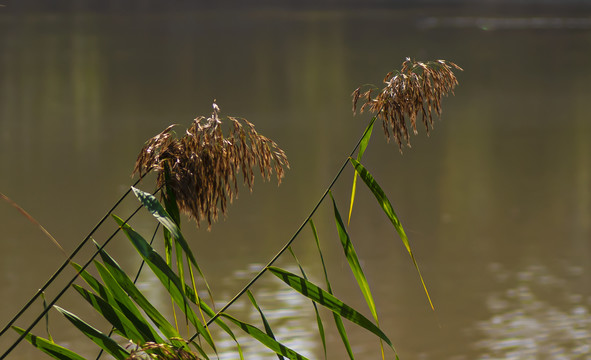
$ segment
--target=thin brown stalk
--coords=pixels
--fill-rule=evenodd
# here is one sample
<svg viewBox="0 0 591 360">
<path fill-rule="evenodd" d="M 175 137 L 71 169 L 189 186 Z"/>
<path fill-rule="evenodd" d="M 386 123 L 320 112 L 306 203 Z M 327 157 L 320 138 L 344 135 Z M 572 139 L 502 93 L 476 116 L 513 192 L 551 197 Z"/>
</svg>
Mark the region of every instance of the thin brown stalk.
<svg viewBox="0 0 591 360">
<path fill-rule="evenodd" d="M 34 218 L 26 211 L 11 199 L 7 196 L 0 192 L 0 198 L 7 202 L 16 209 L 26 218 L 32 223 L 38 227 L 59 249 L 63 253 L 66 258 L 69 258 L 64 249 L 54 237 Z"/>
</svg>

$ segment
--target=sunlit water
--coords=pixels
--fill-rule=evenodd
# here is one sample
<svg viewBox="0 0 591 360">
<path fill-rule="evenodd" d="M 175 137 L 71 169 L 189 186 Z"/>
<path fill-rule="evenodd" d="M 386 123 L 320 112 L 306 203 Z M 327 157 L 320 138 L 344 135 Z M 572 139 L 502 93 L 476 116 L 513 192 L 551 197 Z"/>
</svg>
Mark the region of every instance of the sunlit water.
<svg viewBox="0 0 591 360">
<path fill-rule="evenodd" d="M 287 153 L 292 165 L 282 186 L 257 181 L 252 196 L 244 188 L 227 216 L 208 232 L 185 220 L 184 229 L 210 282 L 218 307 L 230 299 L 258 269 L 281 248 L 308 214 L 365 127 L 367 115 L 351 116 L 349 94 L 360 84 L 380 82 L 386 72 L 398 67 L 405 57 L 452 60 L 464 68 L 455 97 L 445 98 L 443 118 L 427 138 L 422 129 L 402 155 L 376 130 L 363 161 L 388 194 L 410 238 L 437 311 L 432 312 L 406 250 L 368 192 L 360 188 L 349 231 L 370 282 L 379 311 L 381 325 L 403 359 L 590 359 L 591 139 L 589 100 L 591 96 L 591 32 L 588 12 L 563 8 L 495 12 L 493 8 L 445 8 L 298 11 L 276 10 L 99 13 L 0 12 L 0 189 L 42 223 L 70 252 L 132 182 L 128 177 L 142 143 L 172 123 L 187 125 L 196 115 L 207 115 L 214 97 L 225 115 L 242 116 L 255 123 L 261 133 L 275 140 Z M 0 323 L 2 327 L 61 264 L 64 255 L 16 210 L 0 202 Z M 323 358 L 313 307 L 268 275 L 252 289 L 281 340 L 310 358 Z M 371 317 L 340 250 L 330 204 L 325 204 L 315 217 L 335 294 Z M 56 340 L 90 358 L 97 352 L 92 344 L 52 311 L 51 331 Z M 293 247 L 313 280 L 324 283 L 312 234 L 306 229 Z M 380 358 L 379 342 L 366 331 L 346 326 L 357 358 Z M 130 273 L 140 264 L 122 236 L 107 247 Z M 72 292 L 58 303 L 100 327 L 109 328 Z M 323 312 L 330 358 L 346 357 L 329 313 Z M 156 280 L 144 275 L 139 284 L 160 309 L 170 304 Z M 333 191 L 342 213 L 346 214 L 352 175 L 349 169 Z M 276 358 L 237 330 L 246 353 L 257 358 Z M 230 310 L 244 321 L 261 324 L 245 298 Z M 43 354 L 22 343 L 9 359 L 37 359 Z M 144 213 L 132 225 L 148 237 L 154 225 Z M 220 359 L 233 358 L 233 342 L 220 336 Z M 138 205 L 131 199 L 115 212 L 123 217 Z M 11 332 L 0 339 L 0 349 L 6 349 L 15 338 Z M 288 255 L 278 265 L 297 271 Z M 115 227 L 111 226 L 94 237 L 102 242 Z M 150 179 L 142 185 L 147 190 L 154 188 Z M 43 325 L 34 330 L 45 335 Z"/>
</svg>

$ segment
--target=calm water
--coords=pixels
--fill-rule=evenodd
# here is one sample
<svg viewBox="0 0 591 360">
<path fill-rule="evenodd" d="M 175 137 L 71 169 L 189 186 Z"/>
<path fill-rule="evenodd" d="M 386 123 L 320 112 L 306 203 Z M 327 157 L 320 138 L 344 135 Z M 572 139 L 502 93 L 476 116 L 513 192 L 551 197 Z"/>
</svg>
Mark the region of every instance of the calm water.
<svg viewBox="0 0 591 360">
<path fill-rule="evenodd" d="M 376 130 L 364 161 L 387 192 L 408 233 L 437 310 L 432 313 L 405 249 L 367 191 L 360 189 L 350 231 L 378 304 L 382 327 L 394 343 L 402 359 L 591 359 L 591 109 L 591 36 L 590 13 L 504 14 L 456 9 L 332 10 L 314 11 L 254 10 L 125 14 L 4 13 L 0 12 L 0 190 L 29 212 L 70 252 L 128 187 L 135 158 L 144 141 L 174 122 L 187 126 L 196 115 L 208 115 L 215 97 L 224 114 L 246 117 L 287 152 L 292 166 L 282 186 L 258 181 L 252 195 L 243 190 L 227 217 L 208 232 L 186 221 L 184 226 L 220 305 L 230 298 L 289 238 L 310 211 L 365 127 L 368 116 L 351 116 L 349 93 L 360 84 L 377 83 L 408 56 L 418 59 L 448 59 L 464 67 L 455 96 L 444 100 L 444 115 L 428 139 L 422 130 L 403 155 Z M 0 326 L 5 324 L 64 260 L 62 253 L 7 203 L 0 203 Z M 283 341 L 311 358 L 323 358 L 309 302 L 290 293 L 274 279 L 266 277 L 253 289 Z M 340 250 L 328 202 L 315 216 L 336 295 L 369 315 Z M 52 311 L 51 331 L 56 340 L 91 358 L 96 352 L 87 340 Z M 314 281 L 323 283 L 312 235 L 306 230 L 294 248 Z M 349 327 L 355 354 L 361 359 L 379 358 L 379 343 L 365 331 Z M 130 272 L 140 264 L 122 237 L 107 248 Z M 94 323 L 99 320 L 73 292 L 58 303 Z M 333 191 L 342 213 L 346 211 L 352 175 L 350 169 Z M 141 286 L 161 307 L 170 304 L 153 278 L 141 277 Z M 346 357 L 327 313 L 329 359 Z M 22 343 L 9 359 L 37 359 L 41 353 Z M 232 308 L 234 314 L 253 323 L 258 321 L 243 302 Z M 275 358 L 245 338 L 244 345 L 255 358 Z M 146 215 L 132 223 L 147 236 L 154 227 Z M 136 205 L 132 198 L 115 212 L 125 217 Z M 10 333 L 0 339 L 0 349 L 5 349 L 15 337 Z M 280 265 L 295 271 L 295 265 L 286 257 Z M 94 237 L 103 242 L 112 227 Z M 142 188 L 153 190 L 151 178 Z M 232 349 L 232 344 L 222 342 L 221 349 Z M 45 334 L 42 325 L 34 332 Z"/>
</svg>

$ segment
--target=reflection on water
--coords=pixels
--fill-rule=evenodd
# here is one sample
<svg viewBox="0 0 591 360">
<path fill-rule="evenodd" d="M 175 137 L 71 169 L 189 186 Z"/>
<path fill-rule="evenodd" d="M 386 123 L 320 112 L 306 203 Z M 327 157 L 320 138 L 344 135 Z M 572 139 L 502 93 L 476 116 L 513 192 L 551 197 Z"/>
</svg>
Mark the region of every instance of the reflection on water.
<svg viewBox="0 0 591 360">
<path fill-rule="evenodd" d="M 591 304 L 591 297 L 585 297 L 575 288 L 571 288 L 565 279 L 554 274 L 546 266 L 531 266 L 515 274 L 508 273 L 500 264 L 492 264 L 491 268 L 497 281 L 508 287 L 502 291 L 489 293 L 486 303 L 488 308 L 494 315 L 489 319 L 478 324 L 478 328 L 485 337 L 476 344 L 483 352 L 479 359 L 517 359 L 521 360 L 548 359 L 591 359 L 591 315 L 589 311 Z M 565 275 L 572 277 L 580 276 L 582 271 L 581 267 L 569 267 Z"/>
</svg>

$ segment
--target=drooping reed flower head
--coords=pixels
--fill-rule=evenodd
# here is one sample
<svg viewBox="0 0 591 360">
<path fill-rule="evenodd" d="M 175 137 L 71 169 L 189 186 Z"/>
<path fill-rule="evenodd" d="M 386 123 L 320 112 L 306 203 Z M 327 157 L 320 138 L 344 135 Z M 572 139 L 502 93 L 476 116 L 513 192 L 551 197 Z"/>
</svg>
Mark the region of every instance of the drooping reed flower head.
<svg viewBox="0 0 591 360">
<path fill-rule="evenodd" d="M 463 70 L 458 66 L 450 61 L 441 60 L 426 62 L 418 62 L 407 58 L 403 63 L 400 70 L 388 73 L 384 79 L 385 87 L 373 98 L 374 88 L 362 92 L 362 87 L 356 89 L 353 93 L 353 112 L 356 112 L 358 100 L 366 102 L 361 106 L 361 112 L 367 109 L 381 119 L 384 131 L 388 140 L 392 135 L 402 151 L 403 142 L 410 147 L 410 138 L 407 126 L 406 119 L 410 121 L 414 133 L 417 134 L 416 120 L 420 112 L 422 120 L 428 134 L 433 125 L 433 109 L 439 117 L 441 113 L 441 99 L 443 95 L 453 94 L 453 90 L 458 83 L 452 69 Z"/>
<path fill-rule="evenodd" d="M 159 360 L 159 359 L 172 360 L 201 360 L 195 353 L 176 346 L 166 343 L 147 342 L 141 345 L 137 345 L 127 346 L 132 348 L 129 357 L 125 360 L 150 360 L 154 359 Z"/>
<path fill-rule="evenodd" d="M 170 126 L 147 142 L 138 156 L 133 173 L 143 174 L 151 170 L 157 171 L 157 182 L 159 186 L 166 184 L 174 193 L 180 209 L 196 220 L 198 225 L 203 220 L 207 220 L 209 228 L 216 219 L 220 210 L 225 215 L 228 204 L 238 193 L 238 178 L 241 172 L 245 184 L 252 191 L 254 183 L 256 166 L 264 180 L 269 180 L 274 171 L 279 185 L 284 175 L 284 166 L 290 168 L 285 154 L 276 143 L 257 132 L 253 124 L 245 119 L 226 117 L 230 124 L 229 134 L 223 134 L 222 121 L 219 116 L 220 109 L 214 101 L 211 117 L 197 117 L 181 138 L 175 137 L 172 130 L 175 125 Z M 166 171 L 170 174 L 168 181 Z"/>
</svg>

